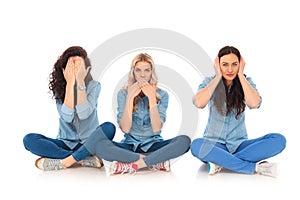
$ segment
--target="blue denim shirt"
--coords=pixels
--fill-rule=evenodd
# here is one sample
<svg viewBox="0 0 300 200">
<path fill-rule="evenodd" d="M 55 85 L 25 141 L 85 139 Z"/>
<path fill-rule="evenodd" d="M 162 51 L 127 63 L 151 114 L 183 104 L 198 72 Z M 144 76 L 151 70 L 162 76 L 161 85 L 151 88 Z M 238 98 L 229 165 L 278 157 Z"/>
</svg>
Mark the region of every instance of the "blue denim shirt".
<svg viewBox="0 0 300 200">
<path fill-rule="evenodd" d="M 247 131 L 245 124 L 245 112 L 241 113 L 236 120 L 236 111 L 233 111 L 226 116 L 222 116 L 217 110 L 213 104 L 213 98 L 211 98 L 208 104 L 209 108 L 209 113 L 208 122 L 205 129 L 203 137 L 215 142 L 218 142 L 226 145 L 227 148 L 230 153 L 234 153 L 238 147 L 244 140 L 248 139 Z M 199 91 L 204 88 L 212 81 L 213 77 L 206 77 L 203 82 L 199 85 L 198 90 Z M 256 86 L 250 77 L 246 77 L 247 80 L 257 92 Z M 261 101 L 258 107 L 260 107 Z"/>
<path fill-rule="evenodd" d="M 75 106 L 75 110 L 70 108 L 63 103 L 56 102 L 57 109 L 60 117 L 59 120 L 59 129 L 58 133 L 57 138 L 63 141 L 68 147 L 72 149 L 79 143 L 84 143 L 91 134 L 96 128 L 99 124 L 97 113 L 97 105 L 98 99 L 101 89 L 101 84 L 94 80 L 93 80 L 88 83 L 86 91 L 87 96 L 87 100 L 81 104 Z"/>
<path fill-rule="evenodd" d="M 152 144 L 158 141 L 162 141 L 163 139 L 161 136 L 161 131 L 157 132 L 153 132 L 150 117 L 150 113 L 148 107 L 149 101 L 147 96 L 142 98 L 138 95 L 138 102 L 137 109 L 135 113 L 133 113 L 132 120 L 132 125 L 130 130 L 128 134 L 124 134 L 124 138 L 121 142 L 133 145 L 134 152 L 138 146 L 145 152 L 152 146 Z M 157 89 L 157 93 L 161 96 L 161 100 L 157 103 L 159 114 L 163 125 L 166 119 L 166 112 L 168 105 L 169 97 L 167 92 L 161 89 Z M 118 110 L 117 121 L 120 126 L 120 121 L 124 112 L 125 104 L 126 104 L 127 90 L 121 89 L 118 93 L 117 99 L 118 103 Z"/>
</svg>

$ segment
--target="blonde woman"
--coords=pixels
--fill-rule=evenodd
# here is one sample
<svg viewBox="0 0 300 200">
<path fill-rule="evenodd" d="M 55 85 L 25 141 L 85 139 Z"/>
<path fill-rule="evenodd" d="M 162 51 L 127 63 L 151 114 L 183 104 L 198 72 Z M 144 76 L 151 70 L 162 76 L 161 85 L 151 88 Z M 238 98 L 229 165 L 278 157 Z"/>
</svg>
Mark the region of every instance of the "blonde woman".
<svg viewBox="0 0 300 200">
<path fill-rule="evenodd" d="M 167 92 L 157 87 L 157 83 L 158 79 L 155 70 L 155 66 L 152 57 L 145 53 L 140 53 L 133 59 L 128 77 L 128 85 L 119 90 L 117 97 L 118 105 L 118 110 L 117 121 L 122 132 L 124 132 L 124 139 L 120 142 L 115 142 L 108 138 L 102 133 L 97 134 L 93 143 L 97 142 L 98 145 L 91 144 L 86 146 L 95 147 L 88 150 L 95 153 L 103 159 L 109 161 L 113 161 L 110 167 L 110 174 L 136 173 L 140 168 L 146 168 L 166 171 L 170 171 L 170 159 L 178 157 L 187 152 L 191 141 L 189 137 L 185 135 L 179 135 L 171 139 L 164 140 L 161 135 L 161 130 L 166 119 L 166 112 L 168 105 L 169 97 Z"/>
</svg>

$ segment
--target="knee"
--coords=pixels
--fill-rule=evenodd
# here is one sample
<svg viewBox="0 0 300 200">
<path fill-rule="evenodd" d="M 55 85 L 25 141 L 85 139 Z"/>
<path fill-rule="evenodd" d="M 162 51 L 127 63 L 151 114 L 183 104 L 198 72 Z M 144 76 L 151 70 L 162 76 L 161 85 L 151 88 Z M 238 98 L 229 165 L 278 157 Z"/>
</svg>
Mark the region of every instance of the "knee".
<svg viewBox="0 0 300 200">
<path fill-rule="evenodd" d="M 32 133 L 30 133 L 26 135 L 23 137 L 23 144 L 26 150 L 27 149 L 28 149 L 32 141 L 36 138 L 38 134 Z"/>
<path fill-rule="evenodd" d="M 203 143 L 203 138 L 199 138 L 194 140 L 193 140 L 190 146 L 191 151 L 192 155 L 200 159 L 201 159 L 200 156 L 200 150 Z"/>
<path fill-rule="evenodd" d="M 204 139 L 202 138 L 198 138 L 194 140 L 193 141 L 191 144 L 191 151 L 192 155 L 201 160 L 202 160 L 202 161 L 206 159 L 209 152 L 208 149 L 211 149 L 211 146 L 209 142 L 205 142 L 204 144 Z"/>
<path fill-rule="evenodd" d="M 185 152 L 187 152 L 190 148 L 191 141 L 190 137 L 189 137 L 186 135 L 180 135 L 178 136 L 177 137 L 177 138 L 180 142 L 180 146 L 182 147 Z"/>
<path fill-rule="evenodd" d="M 280 150 L 281 151 L 285 149 L 286 145 L 286 138 L 281 134 L 277 133 L 274 133 L 270 134 L 272 138 L 276 141 L 276 145 Z"/>
<path fill-rule="evenodd" d="M 100 128 L 101 129 L 101 133 L 102 131 L 106 137 L 111 140 L 113 139 L 115 134 L 116 128 L 114 124 L 110 122 L 105 122 L 99 126 L 98 129 Z"/>
</svg>

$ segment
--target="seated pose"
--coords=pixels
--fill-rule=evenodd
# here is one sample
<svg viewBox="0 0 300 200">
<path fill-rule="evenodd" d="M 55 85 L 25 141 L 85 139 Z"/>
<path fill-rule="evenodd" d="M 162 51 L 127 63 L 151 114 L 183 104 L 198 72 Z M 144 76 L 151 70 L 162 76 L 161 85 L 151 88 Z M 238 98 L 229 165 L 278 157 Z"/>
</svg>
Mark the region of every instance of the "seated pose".
<svg viewBox="0 0 300 200">
<path fill-rule="evenodd" d="M 277 167 L 276 163 L 270 163 L 262 160 L 272 157 L 282 152 L 286 145 L 286 140 L 284 136 L 278 133 L 271 133 L 255 139 L 248 139 L 245 123 L 245 110 L 246 104 L 250 109 L 259 108 L 261 104 L 261 97 L 256 87 L 251 78 L 243 74 L 245 63 L 238 49 L 231 46 L 225 46 L 219 52 L 214 63 L 215 73 L 215 77 L 206 77 L 203 82 L 199 85 L 198 91 L 194 98 L 194 103 L 197 108 L 204 108 L 208 103 L 209 109 L 209 117 L 203 137 L 193 140 L 191 147 L 191 153 L 203 162 L 208 164 L 208 174 L 212 175 L 224 168 L 240 173 L 251 174 L 256 173 L 276 177 L 277 171 Z"/>
<path fill-rule="evenodd" d="M 56 139 L 47 137 L 41 134 L 33 133 L 29 133 L 23 138 L 23 142 L 26 149 L 32 153 L 41 157 L 35 161 L 36 167 L 42 170 L 55 170 L 64 169 L 75 164 L 87 167 L 102 167 L 103 163 L 101 159 L 87 151 L 84 144 L 94 130 L 101 130 L 108 138 L 113 138 L 115 133 L 115 126 L 109 122 L 104 123 L 99 126 L 97 111 L 98 98 L 101 88 L 100 83 L 92 79 L 90 72 L 91 64 L 86 52 L 82 47 L 74 46 L 65 50 L 55 63 L 50 78 L 49 88 L 56 102 L 57 109 L 60 117 L 58 134 Z"/>
<path fill-rule="evenodd" d="M 191 139 L 186 135 L 179 135 L 171 139 L 164 140 L 161 135 L 161 130 L 166 119 L 166 112 L 168 105 L 169 97 L 167 92 L 157 87 L 157 77 L 153 60 L 150 55 L 144 53 L 140 53 L 133 59 L 130 71 L 128 77 L 128 85 L 119 90 L 117 97 L 118 107 L 117 121 L 124 135 L 124 139 L 120 142 L 115 142 L 105 136 L 103 132 L 93 134 L 94 140 L 89 140 L 86 145 L 88 150 L 105 160 L 112 162 L 110 168 L 110 174 L 136 173 L 139 169 L 144 168 L 167 171 L 170 171 L 170 159 L 178 157 L 185 153 L 189 150 Z"/>
</svg>

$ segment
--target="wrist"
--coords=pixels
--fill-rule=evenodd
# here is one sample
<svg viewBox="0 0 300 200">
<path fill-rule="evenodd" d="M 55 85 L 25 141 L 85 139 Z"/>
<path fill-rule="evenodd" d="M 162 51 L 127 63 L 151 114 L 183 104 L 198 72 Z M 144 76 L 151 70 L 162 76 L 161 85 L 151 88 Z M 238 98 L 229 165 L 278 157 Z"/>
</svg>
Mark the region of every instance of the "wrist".
<svg viewBox="0 0 300 200">
<path fill-rule="evenodd" d="M 82 84 L 78 85 L 77 86 L 77 90 L 83 91 L 86 90 L 86 86 L 84 84 L 80 85 Z"/>
</svg>

